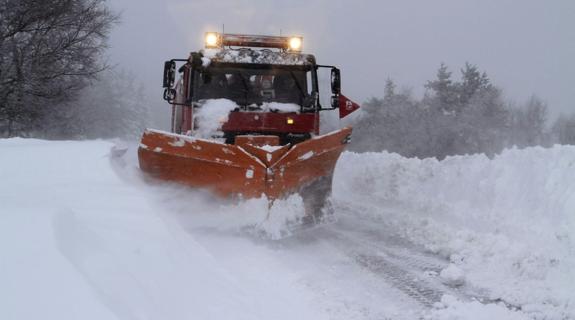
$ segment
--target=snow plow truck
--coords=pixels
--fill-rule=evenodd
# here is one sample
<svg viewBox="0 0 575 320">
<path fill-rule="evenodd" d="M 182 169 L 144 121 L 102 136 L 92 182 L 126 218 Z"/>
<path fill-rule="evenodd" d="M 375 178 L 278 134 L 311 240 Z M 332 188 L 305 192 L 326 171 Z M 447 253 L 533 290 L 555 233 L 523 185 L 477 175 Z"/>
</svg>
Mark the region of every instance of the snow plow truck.
<svg viewBox="0 0 575 320">
<path fill-rule="evenodd" d="M 220 197 L 245 199 L 266 196 L 271 202 L 298 192 L 302 196 L 306 216 L 315 219 L 321 216 L 332 187 L 332 175 L 339 156 L 350 139 L 352 128 L 346 127 L 320 136 L 320 112 L 337 109 L 341 119 L 360 107 L 340 93 L 340 70 L 336 67 L 317 64 L 314 55 L 301 53 L 303 37 L 239 35 L 209 32 L 205 34 L 205 48 L 197 52 L 192 52 L 187 59 L 172 59 L 165 62 L 163 77 L 164 98 L 171 106 L 171 132 L 148 129 L 144 132 L 138 151 L 140 169 L 152 177 L 207 190 Z M 320 102 L 318 72 L 321 67 L 330 69 L 332 97 L 325 108 Z"/>
</svg>

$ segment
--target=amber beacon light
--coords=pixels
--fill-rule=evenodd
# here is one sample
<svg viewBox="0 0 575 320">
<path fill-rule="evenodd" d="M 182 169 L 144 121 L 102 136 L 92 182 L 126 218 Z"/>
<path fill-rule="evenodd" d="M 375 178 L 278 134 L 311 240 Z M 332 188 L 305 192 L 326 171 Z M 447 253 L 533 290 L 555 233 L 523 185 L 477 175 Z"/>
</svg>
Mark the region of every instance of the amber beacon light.
<svg viewBox="0 0 575 320">
<path fill-rule="evenodd" d="M 207 32 L 205 35 L 205 47 L 208 48 L 237 47 L 250 47 L 271 48 L 275 48 L 293 52 L 301 52 L 303 44 L 303 37 L 299 36 L 263 36 L 251 35 L 229 34 L 223 34 L 215 32 Z"/>
</svg>

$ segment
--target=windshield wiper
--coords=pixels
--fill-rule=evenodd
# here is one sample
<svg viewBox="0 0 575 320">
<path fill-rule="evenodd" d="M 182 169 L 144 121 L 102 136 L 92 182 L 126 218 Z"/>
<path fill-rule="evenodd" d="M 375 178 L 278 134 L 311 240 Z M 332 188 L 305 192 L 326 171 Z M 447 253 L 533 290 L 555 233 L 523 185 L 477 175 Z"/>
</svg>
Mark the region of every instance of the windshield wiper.
<svg viewBox="0 0 575 320">
<path fill-rule="evenodd" d="M 245 97 L 245 101 L 247 107 L 248 104 L 248 92 L 249 90 L 246 79 L 245 79 L 241 73 L 242 72 L 238 72 L 237 75 L 239 75 L 240 78 L 245 89 L 244 91 Z"/>
<path fill-rule="evenodd" d="M 300 92 L 300 109 L 303 109 L 304 105 L 303 107 L 304 102 L 305 94 L 297 78 L 293 72 L 293 71 L 290 70 L 289 72 L 291 76 L 294 80 L 297 87 Z"/>
<path fill-rule="evenodd" d="M 294 71 L 289 71 L 290 74 L 294 80 L 297 87 L 300 92 L 301 96 L 302 97 L 306 96 L 297 78 L 293 72 Z"/>
</svg>

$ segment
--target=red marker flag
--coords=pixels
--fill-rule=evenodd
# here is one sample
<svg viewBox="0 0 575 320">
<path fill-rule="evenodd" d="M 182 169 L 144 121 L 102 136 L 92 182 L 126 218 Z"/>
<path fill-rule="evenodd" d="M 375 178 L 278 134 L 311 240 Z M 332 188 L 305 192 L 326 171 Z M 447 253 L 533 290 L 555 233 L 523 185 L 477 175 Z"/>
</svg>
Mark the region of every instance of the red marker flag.
<svg viewBox="0 0 575 320">
<path fill-rule="evenodd" d="M 340 119 L 345 117 L 356 110 L 360 108 L 360 106 L 343 95 L 341 93 L 339 96 L 339 115 Z"/>
</svg>

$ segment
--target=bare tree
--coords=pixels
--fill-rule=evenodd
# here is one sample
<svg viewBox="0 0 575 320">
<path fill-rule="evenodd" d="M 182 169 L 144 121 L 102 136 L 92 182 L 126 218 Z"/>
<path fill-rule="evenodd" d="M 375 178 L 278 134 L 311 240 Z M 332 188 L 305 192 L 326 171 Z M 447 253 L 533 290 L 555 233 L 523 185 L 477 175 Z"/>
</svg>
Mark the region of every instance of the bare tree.
<svg viewBox="0 0 575 320">
<path fill-rule="evenodd" d="M 118 21 L 118 17 L 107 8 L 104 0 L 0 0 L 0 135 L 11 136 L 36 132 L 43 126 L 43 119 L 47 113 L 58 112 L 54 107 L 69 101 L 98 73 L 108 67 L 100 58 L 107 46 L 106 42 L 111 27 Z"/>
</svg>

